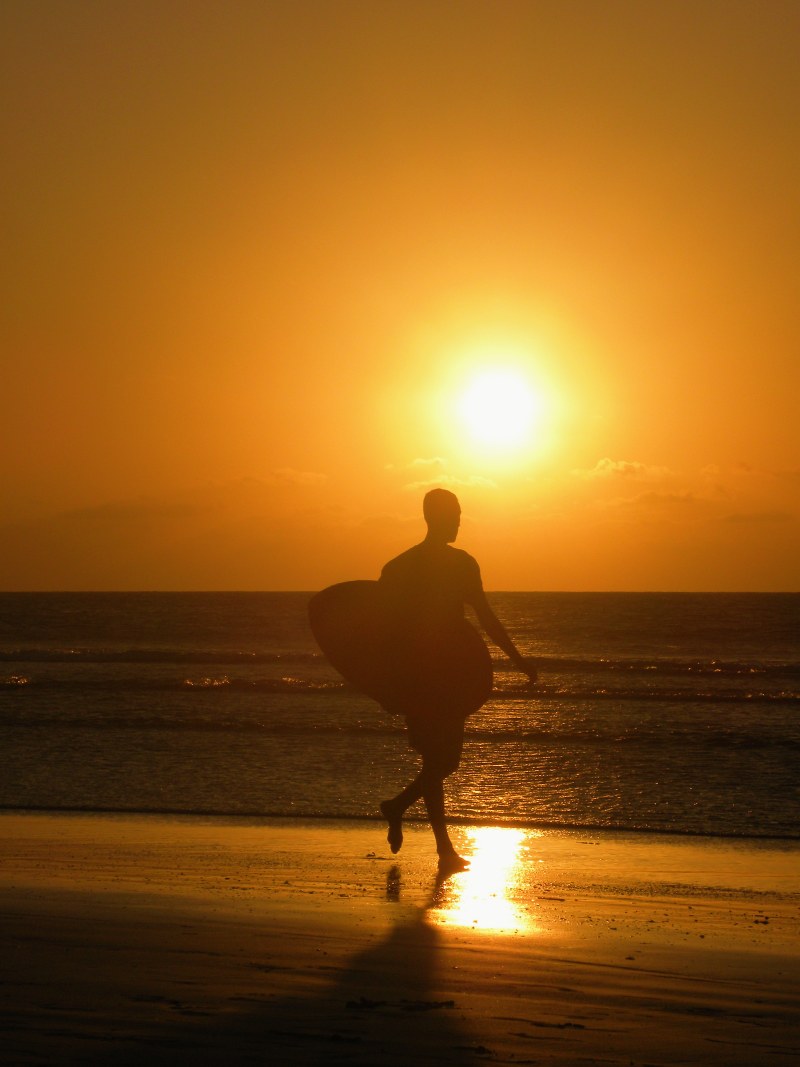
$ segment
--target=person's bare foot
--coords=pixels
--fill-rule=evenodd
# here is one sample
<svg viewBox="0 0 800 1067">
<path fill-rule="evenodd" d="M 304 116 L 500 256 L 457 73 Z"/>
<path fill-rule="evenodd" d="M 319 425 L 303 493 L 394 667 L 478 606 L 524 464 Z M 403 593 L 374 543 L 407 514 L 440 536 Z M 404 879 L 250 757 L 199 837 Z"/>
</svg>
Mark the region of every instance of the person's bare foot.
<svg viewBox="0 0 800 1067">
<path fill-rule="evenodd" d="M 388 824 L 387 841 L 393 854 L 397 854 L 402 846 L 403 842 L 402 819 L 402 812 L 398 812 L 391 801 L 385 801 L 380 804 L 380 810 Z"/>
<path fill-rule="evenodd" d="M 439 854 L 439 876 L 445 876 L 464 871 L 468 869 L 470 865 L 470 861 L 460 856 L 454 849 L 443 852 Z"/>
</svg>

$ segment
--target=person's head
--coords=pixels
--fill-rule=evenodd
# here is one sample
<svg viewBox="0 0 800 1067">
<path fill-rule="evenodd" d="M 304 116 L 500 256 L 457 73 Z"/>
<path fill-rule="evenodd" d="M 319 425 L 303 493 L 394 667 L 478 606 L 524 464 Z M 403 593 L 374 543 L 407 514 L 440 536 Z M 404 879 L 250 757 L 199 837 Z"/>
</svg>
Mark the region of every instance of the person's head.
<svg viewBox="0 0 800 1067">
<path fill-rule="evenodd" d="M 456 539 L 460 524 L 461 509 L 457 498 L 453 492 L 440 488 L 436 488 L 429 491 L 425 496 L 423 502 L 423 514 L 428 527 L 428 535 L 449 543 Z"/>
</svg>

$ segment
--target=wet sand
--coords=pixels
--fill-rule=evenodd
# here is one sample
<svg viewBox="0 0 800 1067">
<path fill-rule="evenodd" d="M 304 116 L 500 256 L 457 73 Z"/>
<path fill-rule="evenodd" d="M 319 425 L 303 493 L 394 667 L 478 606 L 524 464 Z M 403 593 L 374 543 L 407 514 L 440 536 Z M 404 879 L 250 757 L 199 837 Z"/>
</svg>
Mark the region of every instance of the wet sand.
<svg viewBox="0 0 800 1067">
<path fill-rule="evenodd" d="M 800 1049 L 800 844 L 626 834 L 455 827 L 454 839 L 473 862 L 470 871 L 438 883 L 429 830 L 412 824 L 400 855 L 391 856 L 378 822 L 254 820 L 5 813 L 0 816 L 0 1062 L 11 1064 L 344 1064 L 473 1063 L 794 1065 Z"/>
</svg>

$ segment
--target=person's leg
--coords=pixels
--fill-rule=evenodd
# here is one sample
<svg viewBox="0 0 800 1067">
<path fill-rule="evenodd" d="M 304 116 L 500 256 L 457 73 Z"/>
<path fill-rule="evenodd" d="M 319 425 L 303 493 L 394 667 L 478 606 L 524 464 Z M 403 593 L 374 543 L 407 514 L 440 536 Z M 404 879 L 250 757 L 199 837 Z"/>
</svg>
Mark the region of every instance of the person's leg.
<svg viewBox="0 0 800 1067">
<path fill-rule="evenodd" d="M 388 823 L 387 839 L 392 853 L 397 853 L 400 849 L 403 842 L 402 819 L 405 811 L 423 795 L 424 788 L 423 781 L 424 771 L 419 774 L 395 797 L 380 803 L 380 809 Z"/>
<path fill-rule="evenodd" d="M 408 718 L 408 731 L 410 744 L 423 755 L 423 769 L 396 797 L 381 803 L 380 809 L 388 823 L 387 840 L 393 853 L 398 852 L 403 843 L 402 819 L 406 810 L 422 796 L 424 799 L 427 813 L 435 838 L 441 865 L 451 870 L 464 869 L 468 864 L 455 851 L 447 831 L 444 800 L 443 780 L 459 767 L 463 738 L 463 719 L 437 720 L 430 718 L 416 720 Z"/>
<path fill-rule="evenodd" d="M 392 853 L 397 853 L 402 846 L 403 840 L 402 819 L 407 809 L 423 796 L 423 767 L 422 771 L 396 796 L 382 802 L 379 807 L 388 824 L 387 840 Z M 409 745 L 421 754 L 425 749 L 428 741 L 426 720 L 408 716 L 406 721 Z"/>
<path fill-rule="evenodd" d="M 423 795 L 429 821 L 434 834 L 440 866 L 443 870 L 452 871 L 464 870 L 470 864 L 456 852 L 448 833 L 446 822 L 444 795 L 444 779 L 439 770 L 435 766 L 424 769 L 421 776 L 423 780 Z"/>
</svg>

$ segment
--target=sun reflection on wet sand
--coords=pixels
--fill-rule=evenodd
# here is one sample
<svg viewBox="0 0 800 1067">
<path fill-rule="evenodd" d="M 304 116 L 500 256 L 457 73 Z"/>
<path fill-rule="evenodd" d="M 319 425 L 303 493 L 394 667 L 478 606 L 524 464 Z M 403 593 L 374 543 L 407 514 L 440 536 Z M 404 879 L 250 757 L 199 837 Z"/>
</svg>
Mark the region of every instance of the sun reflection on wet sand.
<svg viewBox="0 0 800 1067">
<path fill-rule="evenodd" d="M 432 920 L 441 925 L 466 927 L 495 932 L 536 931 L 538 923 L 522 908 L 518 892 L 523 882 L 523 860 L 529 838 L 538 835 L 534 832 L 511 828 L 477 827 L 467 829 L 465 835 L 469 844 L 464 850 L 470 861 L 470 869 L 444 880 L 438 887 L 429 914 Z"/>
</svg>

